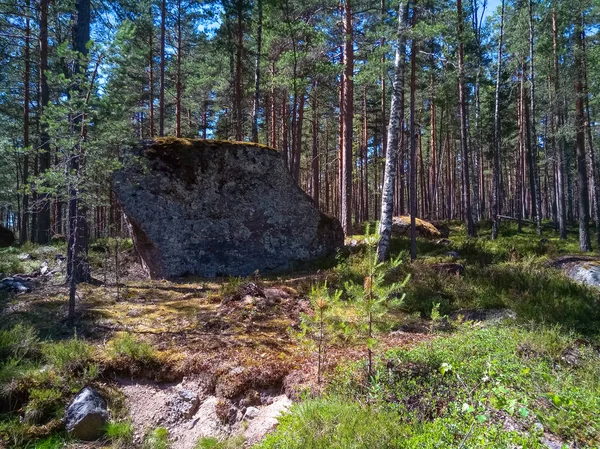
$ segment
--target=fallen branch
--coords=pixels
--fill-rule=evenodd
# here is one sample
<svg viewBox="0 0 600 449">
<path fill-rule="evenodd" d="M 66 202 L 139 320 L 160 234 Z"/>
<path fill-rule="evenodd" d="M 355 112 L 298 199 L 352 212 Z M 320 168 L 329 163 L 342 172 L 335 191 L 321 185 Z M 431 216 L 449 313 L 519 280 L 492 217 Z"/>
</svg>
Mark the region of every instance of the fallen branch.
<svg viewBox="0 0 600 449">
<path fill-rule="evenodd" d="M 498 219 L 501 220 L 519 221 L 523 223 L 529 224 L 537 227 L 537 223 L 535 221 L 526 219 L 519 219 L 514 217 L 503 215 L 498 215 Z M 553 224 L 542 224 L 542 227 L 554 230 L 557 230 L 557 227 Z"/>
</svg>

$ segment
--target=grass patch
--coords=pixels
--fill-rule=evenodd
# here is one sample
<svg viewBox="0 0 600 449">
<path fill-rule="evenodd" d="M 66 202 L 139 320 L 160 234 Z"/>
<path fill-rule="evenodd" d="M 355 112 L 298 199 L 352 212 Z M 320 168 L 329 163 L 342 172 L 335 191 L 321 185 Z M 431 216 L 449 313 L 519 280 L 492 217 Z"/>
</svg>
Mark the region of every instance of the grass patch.
<svg viewBox="0 0 600 449">
<path fill-rule="evenodd" d="M 93 355 L 93 347 L 85 341 L 79 338 L 75 334 L 73 338 L 68 340 L 55 342 L 47 342 L 42 345 L 42 353 L 44 360 L 55 368 L 59 372 L 65 374 L 82 371 L 91 362 Z"/>
<path fill-rule="evenodd" d="M 556 326 L 520 326 L 510 325 L 478 329 L 462 327 L 456 335 L 420 345 L 410 350 L 391 350 L 380 360 L 372 377 L 367 379 L 364 363 L 351 365 L 339 370 L 326 396 L 294 406 L 289 414 L 281 419 L 278 430 L 257 447 L 266 448 L 378 448 L 489 447 L 499 448 L 517 445 L 532 448 L 545 447 L 539 442 L 543 432 L 550 432 L 565 443 L 578 447 L 597 447 L 600 441 L 600 354 L 594 344 Z"/>
<path fill-rule="evenodd" d="M 152 346 L 146 342 L 137 339 L 129 333 L 124 333 L 110 341 L 108 347 L 107 351 L 110 356 L 117 359 L 125 359 L 139 363 L 147 363 L 153 361 L 156 357 L 156 353 Z"/>
<path fill-rule="evenodd" d="M 196 444 L 194 449 L 236 449 L 244 447 L 245 439 L 242 434 L 224 439 L 220 439 L 212 437 L 201 438 Z"/>
<path fill-rule="evenodd" d="M 143 446 L 144 449 L 169 449 L 169 434 L 168 430 L 164 427 L 159 427 L 152 430 L 148 433 L 144 439 Z"/>
<path fill-rule="evenodd" d="M 119 422 L 111 422 L 107 425 L 106 432 L 106 437 L 110 440 L 114 447 L 119 448 L 125 448 L 130 447 L 133 441 L 133 435 L 134 429 L 132 423 L 129 421 L 121 421 Z"/>
</svg>

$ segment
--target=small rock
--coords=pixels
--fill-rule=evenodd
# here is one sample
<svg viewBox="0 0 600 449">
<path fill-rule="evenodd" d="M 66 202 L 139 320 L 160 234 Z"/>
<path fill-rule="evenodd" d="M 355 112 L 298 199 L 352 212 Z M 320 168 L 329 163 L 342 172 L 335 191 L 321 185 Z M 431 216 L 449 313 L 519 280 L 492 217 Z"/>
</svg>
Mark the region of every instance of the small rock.
<svg viewBox="0 0 600 449">
<path fill-rule="evenodd" d="M 459 276 L 464 274 L 465 270 L 464 265 L 457 263 L 440 263 L 432 265 L 434 270 L 440 273 L 451 275 Z"/>
<path fill-rule="evenodd" d="M 184 389 L 178 389 L 177 394 L 173 401 L 173 405 L 176 411 L 179 415 L 183 416 L 188 419 L 192 417 L 196 412 L 200 406 L 198 395 L 194 392 L 190 390 Z"/>
<path fill-rule="evenodd" d="M 563 362 L 568 366 L 577 367 L 581 365 L 582 354 L 580 350 L 576 347 L 567 347 L 562 353 L 560 357 Z"/>
<path fill-rule="evenodd" d="M 142 315 L 142 313 L 140 309 L 134 308 L 127 312 L 127 316 L 132 317 L 138 317 Z"/>
<path fill-rule="evenodd" d="M 244 398 L 240 401 L 240 405 L 245 407 L 252 406 L 257 406 L 262 404 L 261 398 L 259 393 L 255 390 L 251 389 L 246 392 L 246 393 Z"/>
<path fill-rule="evenodd" d="M 0 280 L 0 291 L 4 291 L 22 293 L 30 292 L 32 288 L 30 284 L 26 281 L 18 277 L 8 277 Z"/>
<path fill-rule="evenodd" d="M 460 258 L 460 254 L 456 251 L 450 251 L 446 253 L 446 256 L 451 257 L 455 259 L 456 259 Z"/>
<path fill-rule="evenodd" d="M 452 244 L 452 241 L 447 238 L 443 238 L 436 241 L 436 244 L 444 246 L 448 246 Z"/>
<path fill-rule="evenodd" d="M 246 409 L 246 412 L 244 418 L 247 419 L 252 419 L 258 416 L 260 412 L 260 411 L 258 408 L 254 407 L 251 406 Z"/>
<path fill-rule="evenodd" d="M 31 260 L 32 258 L 31 254 L 23 253 L 18 255 L 18 259 L 21 261 Z"/>
<path fill-rule="evenodd" d="M 71 403 L 67 409 L 65 419 L 66 430 L 75 438 L 87 441 L 95 440 L 103 435 L 108 419 L 107 403 L 96 390 L 86 386 L 75 398 Z"/>
</svg>

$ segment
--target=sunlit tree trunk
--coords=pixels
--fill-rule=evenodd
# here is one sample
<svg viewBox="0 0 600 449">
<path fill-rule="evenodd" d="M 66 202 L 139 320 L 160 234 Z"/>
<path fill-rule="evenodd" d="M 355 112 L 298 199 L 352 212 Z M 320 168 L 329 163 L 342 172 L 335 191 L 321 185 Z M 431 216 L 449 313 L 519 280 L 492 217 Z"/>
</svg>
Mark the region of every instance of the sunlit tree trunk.
<svg viewBox="0 0 600 449">
<path fill-rule="evenodd" d="M 399 14 L 397 32 L 398 45 L 396 49 L 394 67 L 394 75 L 392 87 L 390 113 L 387 134 L 387 154 L 385 166 L 381 208 L 381 218 L 379 228 L 380 235 L 377 248 L 377 255 L 379 262 L 389 259 L 389 243 L 391 235 L 393 212 L 393 206 L 394 188 L 397 170 L 396 164 L 399 147 L 398 137 L 402 131 L 402 126 L 404 115 L 404 74 L 406 47 L 405 31 L 407 23 L 408 10 L 407 3 L 401 1 L 399 5 Z"/>
<path fill-rule="evenodd" d="M 260 94 L 260 66 L 262 47 L 262 0 L 257 0 L 258 17 L 257 32 L 257 47 L 255 63 L 254 97 L 252 124 L 252 142 L 258 142 L 258 118 Z"/>
<path fill-rule="evenodd" d="M 467 114 L 466 109 L 466 100 L 464 66 L 464 47 L 463 43 L 464 35 L 463 30 L 464 26 L 463 19 L 462 0 L 457 0 L 458 50 L 458 76 L 459 104 L 461 137 L 461 150 L 462 158 L 461 162 L 463 186 L 463 208 L 467 237 L 474 237 L 476 234 L 472 213 L 470 179 L 469 170 L 469 162 L 470 158 L 468 144 Z"/>
<path fill-rule="evenodd" d="M 498 237 L 500 221 L 499 216 L 501 212 L 500 186 L 501 154 L 502 144 L 500 110 L 499 108 L 502 61 L 502 53 L 504 22 L 504 16 L 505 2 L 502 0 L 501 9 L 501 17 L 497 58 L 496 84 L 495 91 L 494 128 L 494 142 L 493 165 L 493 175 L 492 186 L 493 206 L 492 217 L 493 221 L 492 234 L 492 240 Z"/>
<path fill-rule="evenodd" d="M 353 94 L 354 51 L 353 32 L 353 24 L 351 0 L 345 0 L 343 5 L 344 19 L 344 70 L 343 74 L 344 82 L 344 89 L 343 102 L 344 106 L 343 149 L 342 153 L 343 157 L 342 202 L 342 212 L 341 221 L 344 232 L 347 236 L 351 233 L 352 221 L 352 185 L 353 163 L 352 146 L 353 148 L 353 117 L 354 113 Z"/>
</svg>

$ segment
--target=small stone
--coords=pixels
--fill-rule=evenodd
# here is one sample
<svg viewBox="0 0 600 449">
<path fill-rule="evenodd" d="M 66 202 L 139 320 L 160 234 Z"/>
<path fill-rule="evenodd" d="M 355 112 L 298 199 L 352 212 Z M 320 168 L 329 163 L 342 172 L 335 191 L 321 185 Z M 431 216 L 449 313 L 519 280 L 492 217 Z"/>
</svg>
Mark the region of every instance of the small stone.
<svg viewBox="0 0 600 449">
<path fill-rule="evenodd" d="M 200 404 L 198 396 L 195 392 L 185 389 L 178 389 L 177 394 L 173 400 L 173 406 L 176 412 L 187 419 L 191 418 L 195 414 L 198 409 Z"/>
<path fill-rule="evenodd" d="M 260 411 L 258 408 L 254 407 L 251 406 L 246 409 L 246 412 L 244 418 L 247 419 L 253 419 L 259 415 Z"/>
<path fill-rule="evenodd" d="M 89 387 L 85 387 L 75 398 L 71 403 L 67 409 L 65 419 L 66 430 L 74 437 L 81 440 L 90 441 L 95 440 L 103 435 L 108 419 L 107 403 L 97 391 Z"/>
<path fill-rule="evenodd" d="M 465 270 L 464 265 L 457 263 L 440 263 L 432 265 L 434 270 L 440 273 L 451 275 L 459 276 L 464 274 Z"/>
<path fill-rule="evenodd" d="M 142 313 L 140 309 L 134 308 L 127 312 L 127 316 L 132 317 L 138 317 L 142 315 Z"/>
<path fill-rule="evenodd" d="M 459 253 L 456 251 L 450 251 L 446 253 L 446 256 L 451 257 L 457 259 L 460 257 Z"/>
</svg>

